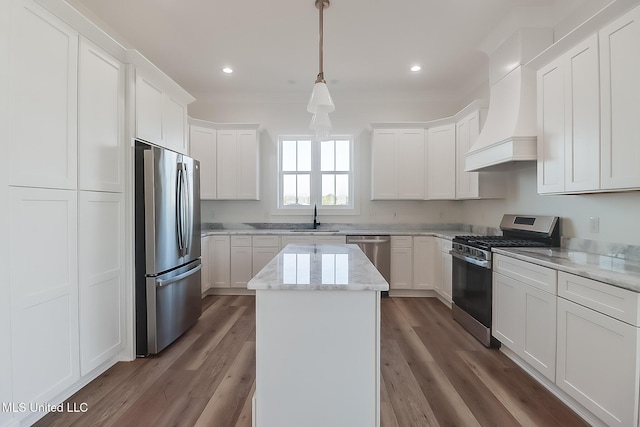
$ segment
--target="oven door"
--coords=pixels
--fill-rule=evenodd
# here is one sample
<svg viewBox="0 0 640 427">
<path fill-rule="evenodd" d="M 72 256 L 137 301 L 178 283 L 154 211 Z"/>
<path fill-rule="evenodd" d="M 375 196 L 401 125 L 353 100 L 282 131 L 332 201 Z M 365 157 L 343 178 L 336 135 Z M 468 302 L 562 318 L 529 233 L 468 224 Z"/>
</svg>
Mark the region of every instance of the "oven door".
<svg viewBox="0 0 640 427">
<path fill-rule="evenodd" d="M 452 270 L 452 298 L 454 303 L 459 307 L 488 328 L 491 328 L 492 306 L 492 271 L 490 267 L 490 262 L 486 263 L 486 267 L 482 262 L 476 263 L 457 253 L 452 252 L 453 261 Z"/>
</svg>

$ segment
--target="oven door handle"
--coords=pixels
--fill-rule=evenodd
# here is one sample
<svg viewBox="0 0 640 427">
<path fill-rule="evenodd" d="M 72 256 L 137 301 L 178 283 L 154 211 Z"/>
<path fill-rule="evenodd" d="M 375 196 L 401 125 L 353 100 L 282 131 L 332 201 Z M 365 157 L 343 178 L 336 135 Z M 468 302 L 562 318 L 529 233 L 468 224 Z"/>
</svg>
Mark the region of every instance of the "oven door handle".
<svg viewBox="0 0 640 427">
<path fill-rule="evenodd" d="M 480 260 L 470 257 L 468 257 L 453 251 L 450 251 L 450 254 L 454 257 L 486 269 L 491 269 L 491 266 L 489 261 L 485 260 Z"/>
</svg>

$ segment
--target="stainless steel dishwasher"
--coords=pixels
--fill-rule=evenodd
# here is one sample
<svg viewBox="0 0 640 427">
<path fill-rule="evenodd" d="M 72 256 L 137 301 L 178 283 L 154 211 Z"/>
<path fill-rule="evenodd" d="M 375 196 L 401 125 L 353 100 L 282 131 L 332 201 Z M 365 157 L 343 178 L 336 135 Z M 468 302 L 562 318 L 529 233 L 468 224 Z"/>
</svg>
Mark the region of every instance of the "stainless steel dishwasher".
<svg viewBox="0 0 640 427">
<path fill-rule="evenodd" d="M 386 235 L 377 235 L 373 236 L 361 235 L 346 236 L 346 244 L 357 244 L 388 283 L 390 283 L 390 236 Z M 387 297 L 389 292 L 383 291 L 381 296 Z"/>
</svg>

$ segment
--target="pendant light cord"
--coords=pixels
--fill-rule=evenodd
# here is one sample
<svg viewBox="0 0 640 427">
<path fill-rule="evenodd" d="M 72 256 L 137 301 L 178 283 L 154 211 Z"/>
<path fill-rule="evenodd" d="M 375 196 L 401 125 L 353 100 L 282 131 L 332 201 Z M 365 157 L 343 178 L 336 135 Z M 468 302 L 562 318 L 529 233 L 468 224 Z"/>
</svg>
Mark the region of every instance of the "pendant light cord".
<svg viewBox="0 0 640 427">
<path fill-rule="evenodd" d="M 323 69 L 323 13 L 325 6 L 325 0 L 317 0 L 316 4 L 319 9 L 319 72 L 315 83 L 325 83 Z"/>
</svg>

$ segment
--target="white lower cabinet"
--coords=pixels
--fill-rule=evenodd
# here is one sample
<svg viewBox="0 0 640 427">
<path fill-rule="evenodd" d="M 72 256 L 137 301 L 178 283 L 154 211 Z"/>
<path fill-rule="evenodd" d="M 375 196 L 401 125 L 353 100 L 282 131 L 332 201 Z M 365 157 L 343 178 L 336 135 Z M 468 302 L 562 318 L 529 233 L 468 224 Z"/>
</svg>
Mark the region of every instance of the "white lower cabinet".
<svg viewBox="0 0 640 427">
<path fill-rule="evenodd" d="M 209 254 L 209 236 L 203 236 L 201 239 L 201 263 L 202 267 L 201 272 L 201 292 L 204 297 L 209 288 L 211 288 L 211 258 Z"/>
<path fill-rule="evenodd" d="M 413 288 L 413 236 L 391 236 L 391 253 L 390 290 L 404 290 Z"/>
<path fill-rule="evenodd" d="M 231 267 L 230 271 L 231 277 L 231 288 L 246 288 L 247 283 L 252 277 L 252 251 L 251 236 L 231 236 L 231 242 L 230 257 Z"/>
<path fill-rule="evenodd" d="M 211 235 L 208 239 L 209 273 L 210 277 L 209 280 L 212 288 L 230 288 L 230 236 L 222 235 Z"/>
<path fill-rule="evenodd" d="M 448 304 L 451 304 L 452 300 L 452 257 L 450 253 L 452 246 L 452 241 L 450 240 L 441 238 L 439 241 L 439 248 L 436 254 L 436 277 L 434 289 L 441 299 Z"/>
<path fill-rule="evenodd" d="M 252 236 L 252 277 L 256 274 L 270 261 L 277 255 L 280 250 L 280 236 L 270 235 L 266 236 Z"/>
<path fill-rule="evenodd" d="M 78 219 L 79 241 L 79 261 L 80 333 L 80 360 L 81 374 L 85 375 L 105 362 L 117 356 L 124 347 L 126 334 L 125 325 L 125 244 L 125 208 L 124 195 L 120 193 L 86 192 L 79 192 L 79 214 Z"/>
<path fill-rule="evenodd" d="M 10 232 L 8 245 L 10 249 L 9 278 L 11 285 L 11 334 L 13 402 L 47 402 L 80 379 L 78 319 L 77 196 L 76 191 L 26 188 L 10 188 L 9 215 Z"/>
<path fill-rule="evenodd" d="M 640 372 L 638 355 L 639 331 L 637 324 L 638 294 L 602 283 L 560 272 L 559 277 L 558 320 L 557 351 L 557 371 L 556 384 L 563 390 L 608 425 L 613 426 L 638 426 L 638 412 Z M 624 307 L 635 306 L 635 324 L 630 324 L 595 310 L 602 306 L 614 312 L 616 317 L 626 317 Z M 583 305 L 570 300 L 580 301 Z"/>
<path fill-rule="evenodd" d="M 494 337 L 551 381 L 555 381 L 556 361 L 556 304 L 557 280 L 555 270 L 497 254 L 494 258 L 492 317 L 492 333 Z"/>
<path fill-rule="evenodd" d="M 436 287 L 435 283 L 438 278 L 438 265 L 440 257 L 440 248 L 438 238 L 431 236 L 415 236 L 413 239 L 413 288 L 423 290 L 432 290 Z"/>
</svg>

